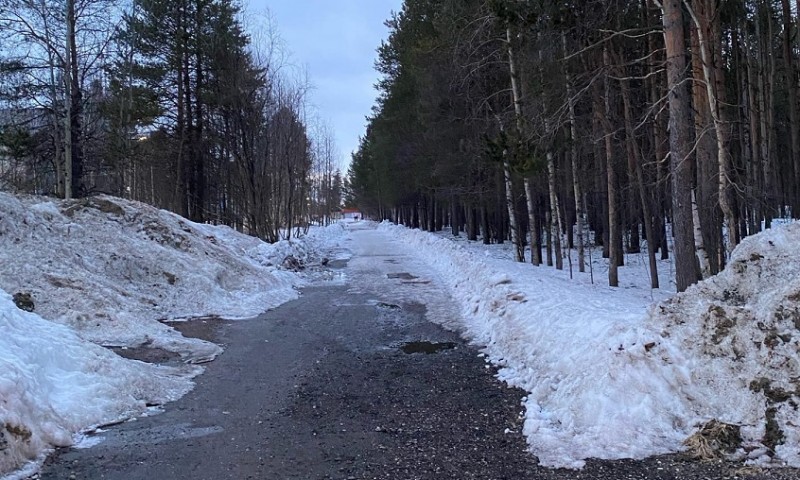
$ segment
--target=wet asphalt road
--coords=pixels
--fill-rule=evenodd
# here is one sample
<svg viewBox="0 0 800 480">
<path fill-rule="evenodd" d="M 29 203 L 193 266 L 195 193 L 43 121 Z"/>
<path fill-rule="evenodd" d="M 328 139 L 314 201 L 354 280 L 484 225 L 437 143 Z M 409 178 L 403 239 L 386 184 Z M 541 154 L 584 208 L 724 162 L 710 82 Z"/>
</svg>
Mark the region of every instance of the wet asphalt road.
<svg viewBox="0 0 800 480">
<path fill-rule="evenodd" d="M 390 240 L 373 231 L 357 231 L 351 246 L 354 256 L 349 263 L 334 262 L 347 281 L 330 280 L 304 290 L 302 297 L 250 321 L 214 322 L 186 326 L 186 333 L 204 336 L 225 345 L 225 353 L 209 365 L 194 390 L 179 401 L 166 405 L 163 413 L 114 426 L 99 435 L 101 442 L 89 449 L 62 449 L 49 459 L 37 478 L 45 479 L 205 480 L 228 479 L 633 479 L 800 479 L 797 470 L 760 471 L 729 463 L 699 463 L 677 454 L 640 461 L 589 461 L 582 471 L 542 469 L 528 452 L 521 432 L 521 391 L 497 382 L 475 348 L 467 345 L 455 334 L 427 321 L 431 318 L 447 323 L 449 300 L 432 274 L 412 258 L 395 252 Z M 401 347 L 417 340 L 440 346 L 431 353 Z M 424 343 L 411 347 L 431 347 Z"/>
</svg>

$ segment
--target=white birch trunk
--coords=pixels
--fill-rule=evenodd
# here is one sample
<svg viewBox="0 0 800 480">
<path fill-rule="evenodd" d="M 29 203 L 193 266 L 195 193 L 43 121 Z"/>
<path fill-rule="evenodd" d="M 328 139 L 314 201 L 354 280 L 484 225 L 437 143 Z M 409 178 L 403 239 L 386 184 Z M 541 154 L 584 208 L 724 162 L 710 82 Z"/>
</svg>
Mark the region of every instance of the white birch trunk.
<svg viewBox="0 0 800 480">
<path fill-rule="evenodd" d="M 518 74 L 512 43 L 512 33 L 509 26 L 506 31 L 507 50 L 513 102 L 515 113 L 515 124 L 518 137 L 521 141 L 523 130 L 522 103 L 519 87 Z M 524 248 L 522 244 L 522 239 L 519 237 L 517 228 L 516 215 L 512 216 L 514 212 L 513 193 L 511 179 L 510 165 L 508 163 L 507 152 L 504 152 L 504 167 L 506 178 L 507 201 L 509 204 L 509 215 L 510 221 L 513 217 L 512 230 L 512 241 L 516 250 L 516 260 L 524 263 Z M 532 213 L 532 202 L 530 186 L 527 177 L 525 180 L 525 189 L 526 201 L 528 208 L 529 219 L 533 220 Z M 533 224 L 531 221 L 529 229 L 533 236 Z M 532 237 L 530 244 L 534 245 Z"/>
<path fill-rule="evenodd" d="M 583 219 L 584 214 L 583 210 L 581 188 L 580 189 L 577 147 L 576 148 L 577 131 L 575 117 L 575 105 L 574 90 L 571 84 L 572 80 L 566 63 L 564 67 L 567 94 L 568 98 L 569 118 L 571 144 L 570 151 L 571 164 L 576 213 L 576 220 L 578 264 L 579 272 L 585 272 L 584 234 Z M 566 35 L 562 32 L 562 48 L 563 54 L 566 58 L 567 52 L 567 44 Z"/>
<path fill-rule="evenodd" d="M 552 215 L 555 221 L 553 226 L 557 230 L 553 236 L 556 269 L 563 270 L 563 262 L 561 244 L 561 234 L 563 230 L 562 219 L 556 189 L 556 181 L 554 155 L 548 151 L 546 155 L 547 160 L 548 178 L 549 193 Z"/>
<path fill-rule="evenodd" d="M 515 258 L 516 262 L 524 262 L 524 251 L 519 236 L 518 225 L 515 208 L 511 168 L 508 158 L 508 152 L 504 149 L 503 156 L 503 164 L 507 207 L 509 218 L 509 223 L 511 234 L 511 239 L 514 246 Z"/>
<path fill-rule="evenodd" d="M 563 270 L 563 261 L 561 247 L 561 235 L 563 231 L 563 226 L 556 189 L 555 166 L 554 156 L 550 150 L 546 153 L 548 176 L 548 184 L 550 203 L 551 217 L 554 221 L 556 231 L 553 237 L 555 256 L 556 269 Z M 544 96 L 544 92 L 542 92 L 542 107 L 545 114 L 545 132 L 548 136 L 551 131 L 550 123 L 546 115 L 546 100 Z M 540 64 L 540 75 L 543 77 L 545 73 L 541 70 L 541 66 L 544 62 L 541 44 L 538 52 Z"/>
<path fill-rule="evenodd" d="M 529 224 L 531 255 L 531 261 L 534 266 L 539 266 L 540 262 L 538 261 L 538 257 L 534 250 L 539 248 L 539 233 L 535 227 L 535 210 L 533 202 L 533 195 L 529 178 L 524 178 L 524 186 L 527 204 Z"/>
<path fill-rule="evenodd" d="M 709 257 L 704 245 L 700 223 L 699 213 L 694 189 L 691 190 L 691 203 L 693 223 L 693 229 L 696 254 L 698 258 L 700 266 L 702 279 L 705 279 L 711 277 L 711 271 Z"/>
<path fill-rule="evenodd" d="M 723 244 L 728 255 L 736 245 L 736 223 L 734 213 L 728 197 L 730 181 L 729 176 L 729 162 L 726 141 L 723 134 L 723 128 L 725 128 L 720 119 L 719 104 L 714 87 L 716 83 L 710 64 L 709 49 L 704 31 L 704 27 L 689 4 L 688 0 L 683 0 L 697 30 L 703 75 L 716 135 L 718 168 L 718 188 L 719 204 L 724 216 L 727 233 L 727 242 L 723 237 Z M 696 222 L 695 229 L 700 224 Z M 704 272 L 703 278 L 707 278 Z"/>
</svg>

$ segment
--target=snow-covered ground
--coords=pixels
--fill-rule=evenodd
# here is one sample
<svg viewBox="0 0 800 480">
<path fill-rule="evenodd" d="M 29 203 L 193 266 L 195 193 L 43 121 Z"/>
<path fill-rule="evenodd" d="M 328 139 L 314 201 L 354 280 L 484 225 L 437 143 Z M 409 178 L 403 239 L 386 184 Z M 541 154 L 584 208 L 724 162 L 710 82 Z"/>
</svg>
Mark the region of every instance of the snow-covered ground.
<svg viewBox="0 0 800 480">
<path fill-rule="evenodd" d="M 737 456 L 758 464 L 800 466 L 800 362 L 800 249 L 800 223 L 780 226 L 745 240 L 735 251 L 729 267 L 719 275 L 678 295 L 669 291 L 671 270 L 668 261 L 659 265 L 666 291 L 649 290 L 646 255 L 629 256 L 620 272 L 620 288 L 605 287 L 607 267 L 595 252 L 594 285 L 587 274 L 576 273 L 573 280 L 566 271 L 511 262 L 508 247 L 463 241 L 384 223 L 379 227 L 404 243 L 406 250 L 420 256 L 445 279 L 462 311 L 464 335 L 485 348 L 487 359 L 501 366 L 499 378 L 530 392 L 524 402 L 526 415 L 524 429 L 530 448 L 544 466 L 579 468 L 587 458 L 637 458 L 682 450 L 684 441 L 712 418 L 741 428 L 742 443 Z"/>
<path fill-rule="evenodd" d="M 296 286 L 302 285 L 308 277 L 282 267 L 283 259 L 292 254 L 300 263 L 319 264 L 316 253 L 336 244 L 345 231 L 341 225 L 314 229 L 302 239 L 268 244 L 225 227 L 192 223 L 174 214 L 139 203 L 104 196 L 65 202 L 39 197 L 23 197 L 0 193 L 0 398 L 0 476 L 28 463 L 29 470 L 46 449 L 73 443 L 85 429 L 145 412 L 147 406 L 174 400 L 191 389 L 191 378 L 203 370 L 197 364 L 212 359 L 222 351 L 213 343 L 185 337 L 162 321 L 205 316 L 246 319 L 297 297 Z M 155 347 L 180 354 L 186 365 L 179 367 L 161 367 L 124 359 L 98 345 L 122 347 Z M 28 294 L 33 302 L 33 313 L 23 312 L 12 302 L 11 294 Z"/>
</svg>

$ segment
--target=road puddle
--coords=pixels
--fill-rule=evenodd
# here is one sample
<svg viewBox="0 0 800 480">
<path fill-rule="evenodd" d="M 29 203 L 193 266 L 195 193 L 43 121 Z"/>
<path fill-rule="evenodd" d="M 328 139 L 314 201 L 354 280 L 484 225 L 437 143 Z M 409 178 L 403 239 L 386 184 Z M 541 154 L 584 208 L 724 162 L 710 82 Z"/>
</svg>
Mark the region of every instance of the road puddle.
<svg viewBox="0 0 800 480">
<path fill-rule="evenodd" d="M 418 341 L 411 342 L 407 342 L 401 345 L 400 348 L 404 353 L 409 354 L 419 353 L 432 354 L 445 350 L 454 349 L 456 345 L 454 342 L 440 342 Z"/>
<path fill-rule="evenodd" d="M 397 273 L 389 273 L 387 274 L 387 278 L 391 279 L 412 280 L 419 278 L 419 277 L 410 274 L 406 272 L 401 272 Z"/>
<path fill-rule="evenodd" d="M 375 306 L 381 309 L 393 311 L 399 311 L 403 309 L 400 305 L 384 302 L 377 302 Z"/>
<path fill-rule="evenodd" d="M 162 348 L 154 347 L 146 345 L 135 347 L 126 347 L 108 346 L 107 348 L 122 357 L 133 360 L 137 360 L 149 363 L 162 365 L 169 364 L 178 364 L 180 360 L 180 354 L 166 350 Z"/>
</svg>

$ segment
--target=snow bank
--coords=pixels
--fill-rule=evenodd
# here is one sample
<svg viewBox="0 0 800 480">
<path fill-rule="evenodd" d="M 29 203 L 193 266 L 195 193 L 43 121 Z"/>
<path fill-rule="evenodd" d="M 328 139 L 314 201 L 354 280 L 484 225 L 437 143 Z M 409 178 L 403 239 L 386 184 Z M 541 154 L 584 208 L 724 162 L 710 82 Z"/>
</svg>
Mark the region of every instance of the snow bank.
<svg viewBox="0 0 800 480">
<path fill-rule="evenodd" d="M 661 331 L 662 345 L 670 344 L 681 353 L 681 362 L 689 377 L 686 381 L 693 386 L 691 405 L 700 416 L 740 426 L 746 452 L 751 460 L 760 464 L 784 462 L 793 467 L 800 466 L 800 352 L 800 223 L 792 223 L 746 238 L 734 251 L 727 268 L 718 275 L 653 308 L 648 325 Z"/>
<path fill-rule="evenodd" d="M 745 453 L 764 464 L 766 420 L 779 425 L 784 444 L 774 447 L 775 459 L 800 467 L 796 393 L 798 342 L 790 335 L 800 327 L 800 283 L 800 252 L 792 252 L 791 245 L 800 242 L 800 226 L 773 231 L 748 239 L 736 251 L 730 266 L 724 273 L 654 308 L 647 288 L 612 288 L 572 281 L 554 269 L 493 258 L 478 247 L 466 248 L 436 235 L 382 223 L 380 228 L 399 238 L 444 276 L 462 310 L 464 324 L 460 326 L 475 343 L 485 346 L 489 360 L 501 366 L 499 378 L 527 390 L 525 431 L 531 450 L 545 466 L 580 468 L 586 458 L 639 458 L 681 450 L 683 441 L 707 420 L 714 419 L 742 426 Z"/>
<path fill-rule="evenodd" d="M 226 227 L 196 224 L 171 213 L 136 202 L 105 196 L 69 201 L 0 193 L 0 406 L 0 477 L 43 454 L 49 447 L 71 445 L 76 434 L 93 426 L 141 414 L 146 406 L 174 400 L 191 390 L 191 379 L 203 369 L 189 364 L 210 360 L 222 351 L 215 343 L 185 337 L 162 321 L 203 316 L 238 318 L 254 316 L 298 296 L 294 287 L 305 282 L 303 276 L 280 266 L 286 256 L 292 255 L 302 263 L 317 263 L 318 249 L 333 248 L 345 233 L 342 225 L 313 229 L 307 237 L 270 245 Z M 130 347 L 149 346 L 179 353 L 187 364 L 177 369 L 127 360 L 97 345 Z M 26 293 L 32 296 L 34 314 L 21 311 L 13 302 L 9 293 Z M 26 464 L 30 470 L 36 468 L 36 462 Z"/>
<path fill-rule="evenodd" d="M 161 404 L 178 398 L 192 389 L 190 378 L 200 372 L 200 367 L 186 365 L 181 368 L 157 366 L 124 359 L 106 349 L 80 339 L 72 329 L 44 320 L 37 315 L 19 310 L 6 292 L 0 291 L 0 405 L 0 476 L 36 459 L 49 447 L 71 445 L 74 434 L 91 426 L 103 424 L 141 413 L 148 405 Z"/>
<path fill-rule="evenodd" d="M 106 196 L 70 201 L 57 201 L 40 197 L 21 197 L 0 193 L 0 287 L 8 292 L 27 292 L 33 295 L 36 312 L 44 318 L 74 327 L 83 338 L 102 345 L 135 347 L 145 344 L 180 353 L 186 361 L 199 362 L 210 360 L 221 351 L 218 346 L 201 340 L 185 338 L 161 321 L 204 316 L 235 318 L 251 317 L 297 297 L 295 286 L 303 281 L 297 274 L 280 268 L 281 261 L 289 254 L 307 257 L 321 237 L 336 237 L 342 229 L 329 228 L 306 239 L 269 245 L 255 238 L 240 234 L 228 227 L 196 224 L 174 214 L 139 203 Z"/>
</svg>

